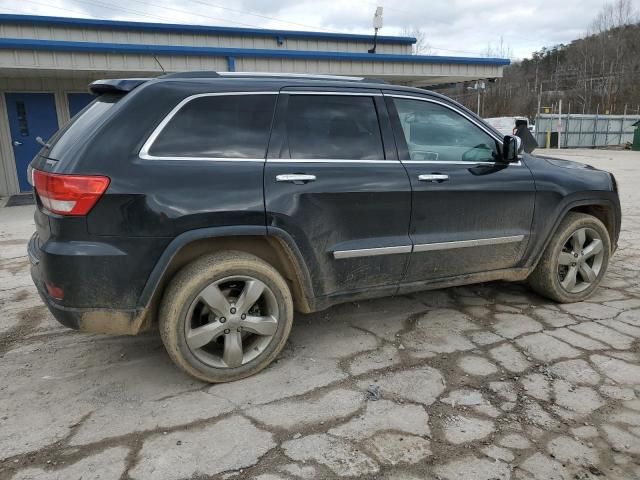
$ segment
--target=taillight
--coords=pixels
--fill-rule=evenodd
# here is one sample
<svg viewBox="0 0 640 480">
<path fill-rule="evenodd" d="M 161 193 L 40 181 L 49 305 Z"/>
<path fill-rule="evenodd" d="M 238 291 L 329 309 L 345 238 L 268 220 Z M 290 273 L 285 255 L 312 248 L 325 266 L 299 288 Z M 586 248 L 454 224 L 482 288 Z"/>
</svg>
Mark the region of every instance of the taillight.
<svg viewBox="0 0 640 480">
<path fill-rule="evenodd" d="M 110 182 L 109 177 L 101 176 L 69 175 L 49 173 L 34 169 L 33 174 L 34 187 L 44 206 L 48 210 L 56 214 L 80 216 L 88 213 L 107 189 Z"/>
<path fill-rule="evenodd" d="M 45 284 L 48 294 L 53 298 L 57 300 L 63 300 L 64 298 L 64 293 L 63 289 L 52 284 L 48 282 L 45 282 Z"/>
</svg>

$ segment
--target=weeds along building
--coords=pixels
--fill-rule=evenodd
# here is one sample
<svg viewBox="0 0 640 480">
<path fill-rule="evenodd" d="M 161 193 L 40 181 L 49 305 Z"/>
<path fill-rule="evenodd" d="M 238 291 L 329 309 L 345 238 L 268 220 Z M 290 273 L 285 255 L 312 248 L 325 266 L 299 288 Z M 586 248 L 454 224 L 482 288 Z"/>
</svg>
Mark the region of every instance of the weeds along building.
<svg viewBox="0 0 640 480">
<path fill-rule="evenodd" d="M 93 99 L 86 89 L 91 81 L 102 78 L 158 76 L 165 72 L 209 70 L 226 71 L 275 72 L 361 76 L 383 79 L 391 83 L 423 87 L 481 79 L 498 78 L 509 61 L 504 59 L 413 55 L 414 37 L 378 36 L 376 53 L 367 53 L 373 44 L 373 35 L 338 34 L 334 33 L 96 20 L 70 18 L 1 14 L 0 19 L 0 196 L 31 190 L 26 175 L 27 166 L 40 147 L 35 137 L 47 139 Z"/>
</svg>

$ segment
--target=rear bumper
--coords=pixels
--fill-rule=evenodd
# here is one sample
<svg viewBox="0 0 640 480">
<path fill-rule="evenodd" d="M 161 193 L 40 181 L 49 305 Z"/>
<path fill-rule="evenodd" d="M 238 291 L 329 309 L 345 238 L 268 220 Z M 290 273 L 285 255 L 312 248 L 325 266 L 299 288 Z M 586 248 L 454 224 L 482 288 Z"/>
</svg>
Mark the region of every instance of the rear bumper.
<svg viewBox="0 0 640 480">
<path fill-rule="evenodd" d="M 43 272 L 42 253 L 37 244 L 37 234 L 34 234 L 28 244 L 28 255 L 31 266 L 31 276 L 40 296 L 47 307 L 57 321 L 68 328 L 93 333 L 103 333 L 119 335 L 134 335 L 148 328 L 150 321 L 147 309 L 74 308 L 60 304 L 47 293 Z"/>
</svg>

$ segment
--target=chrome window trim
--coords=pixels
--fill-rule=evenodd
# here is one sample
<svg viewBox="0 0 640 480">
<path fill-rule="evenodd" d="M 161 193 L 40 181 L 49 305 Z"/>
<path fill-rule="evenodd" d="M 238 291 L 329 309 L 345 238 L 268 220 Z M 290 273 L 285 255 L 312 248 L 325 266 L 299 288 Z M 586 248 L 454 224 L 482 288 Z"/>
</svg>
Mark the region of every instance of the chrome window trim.
<svg viewBox="0 0 640 480">
<path fill-rule="evenodd" d="M 145 156 L 140 155 L 140 158 L 146 161 L 191 161 L 214 162 L 225 162 L 264 163 L 266 159 L 262 158 L 240 158 L 234 157 L 235 158 L 218 157 L 158 157 L 149 155 Z"/>
<path fill-rule="evenodd" d="M 516 235 L 514 236 L 496 237 L 459 241 L 443 242 L 424 244 L 416 244 L 413 248 L 412 252 L 422 252 L 453 249 L 482 246 L 496 245 L 522 242 L 524 239 L 524 235 Z"/>
<path fill-rule="evenodd" d="M 474 166 L 483 165 L 492 166 L 499 165 L 503 165 L 501 162 L 481 161 L 476 162 L 468 161 L 447 161 L 415 160 L 400 160 L 404 164 L 422 164 L 459 165 Z M 512 162 L 504 165 L 507 166 L 521 166 L 523 162 L 520 161 L 516 162 Z"/>
<path fill-rule="evenodd" d="M 218 157 L 187 157 L 165 156 L 156 156 L 149 154 L 149 151 L 159 135 L 176 114 L 188 103 L 196 99 L 205 97 L 224 96 L 255 95 L 278 95 L 279 91 L 234 91 L 232 92 L 214 92 L 197 94 L 187 97 L 178 103 L 164 118 L 158 125 L 147 139 L 138 154 L 139 158 L 145 160 L 167 160 L 171 161 L 180 160 L 189 160 L 217 162 L 222 161 L 264 162 L 265 158 L 257 159 L 232 157 L 234 158 Z"/>
<path fill-rule="evenodd" d="M 334 259 L 343 259 L 385 255 L 405 253 L 411 253 L 412 249 L 411 245 L 406 245 L 402 246 L 379 247 L 363 249 L 345 250 L 337 250 L 333 252 Z"/>
<path fill-rule="evenodd" d="M 396 159 L 383 160 L 377 159 L 368 160 L 354 159 L 272 159 L 271 158 L 267 159 L 267 163 L 359 163 L 382 164 L 386 163 L 390 164 L 394 163 L 397 164 L 401 162 Z"/>
<path fill-rule="evenodd" d="M 237 162 L 265 162 L 265 158 L 213 157 L 171 156 L 152 156 L 149 151 L 159 135 L 176 114 L 188 103 L 199 98 L 216 96 L 267 95 L 289 94 L 294 95 L 328 95 L 351 96 L 364 96 L 377 97 L 384 96 L 425 101 L 442 105 L 463 116 L 479 127 L 497 141 L 501 143 L 499 139 L 475 120 L 459 110 L 441 101 L 416 96 L 370 92 L 322 91 L 306 91 L 302 90 L 290 91 L 285 89 L 280 91 L 249 91 L 211 92 L 192 95 L 179 102 L 162 120 L 147 139 L 140 150 L 138 156 L 143 160 L 178 161 Z M 391 159 L 383 160 L 319 159 L 266 159 L 267 162 L 295 163 L 385 163 L 434 164 L 471 165 L 494 165 L 499 162 L 435 161 L 427 160 L 403 160 Z M 509 166 L 521 166 L 522 162 L 513 162 Z"/>
</svg>

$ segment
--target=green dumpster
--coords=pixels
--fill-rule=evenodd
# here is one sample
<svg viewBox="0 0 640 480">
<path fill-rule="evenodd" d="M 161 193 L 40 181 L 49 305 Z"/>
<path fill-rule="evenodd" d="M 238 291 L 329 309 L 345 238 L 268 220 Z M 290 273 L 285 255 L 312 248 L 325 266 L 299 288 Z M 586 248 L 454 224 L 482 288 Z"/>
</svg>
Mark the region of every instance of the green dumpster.
<svg viewBox="0 0 640 480">
<path fill-rule="evenodd" d="M 633 151 L 640 151 L 640 121 L 633 123 L 634 128 L 635 127 L 636 127 L 634 133 L 632 148 Z"/>
</svg>

